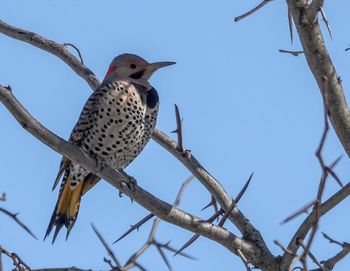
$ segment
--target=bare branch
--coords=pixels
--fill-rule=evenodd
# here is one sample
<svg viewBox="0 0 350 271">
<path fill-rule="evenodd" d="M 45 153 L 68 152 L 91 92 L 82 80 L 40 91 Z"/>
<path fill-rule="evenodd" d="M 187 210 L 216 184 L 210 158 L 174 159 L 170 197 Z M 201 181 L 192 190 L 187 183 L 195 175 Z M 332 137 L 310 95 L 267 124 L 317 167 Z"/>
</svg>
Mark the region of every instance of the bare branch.
<svg viewBox="0 0 350 271">
<path fill-rule="evenodd" d="M 290 10 L 299 35 L 300 39 L 307 62 L 316 80 L 320 90 L 324 98 L 330 120 L 348 156 L 350 157 L 350 113 L 348 105 L 345 99 L 344 92 L 341 82 L 326 48 L 323 36 L 319 24 L 317 20 L 313 21 L 305 20 L 305 17 L 312 18 L 313 15 L 316 18 L 318 10 L 323 6 L 323 0 L 314 0 L 305 13 L 305 8 L 298 5 L 295 1 L 287 0 L 287 3 Z M 325 83 L 324 78 L 328 78 Z M 313 52 L 319 52 L 316 54 Z"/>
<path fill-rule="evenodd" d="M 115 241 L 114 240 L 113 244 L 119 241 L 125 237 L 130 233 L 135 230 L 138 230 L 142 225 L 153 217 L 154 217 L 154 214 L 149 214 L 135 224 L 131 226 L 132 227 L 128 230 L 120 237 Z M 174 206 L 178 206 L 180 202 L 182 196 L 187 186 L 194 177 L 191 175 L 182 185 L 179 191 L 175 201 Z"/>
<path fill-rule="evenodd" d="M 283 53 L 287 53 L 292 55 L 296 57 L 300 56 L 298 55 L 305 53 L 302 51 L 292 51 L 281 49 L 279 49 L 279 52 Z"/>
<path fill-rule="evenodd" d="M 38 239 L 35 235 L 29 228 L 28 226 L 27 226 L 21 221 L 17 217 L 19 213 L 12 213 L 9 211 L 1 207 L 0 206 L 0 211 L 8 216 L 12 219 L 21 227 L 29 234 L 35 239 Z"/>
<path fill-rule="evenodd" d="M 209 203 L 200 210 L 202 211 L 212 206 L 214 210 L 214 212 L 218 212 L 219 208 L 218 210 L 218 205 L 216 199 L 212 196 L 211 195 L 211 199 Z"/>
<path fill-rule="evenodd" d="M 315 21 L 317 17 L 317 13 L 320 11 L 323 6 L 324 2 L 324 0 L 313 0 L 307 9 L 308 9 L 309 15 L 311 20 Z"/>
<path fill-rule="evenodd" d="M 252 179 L 254 172 L 252 172 L 245 184 L 234 200 L 236 204 L 238 203 L 243 196 L 247 189 Z"/>
<path fill-rule="evenodd" d="M 324 238 L 330 242 L 338 245 L 342 247 L 342 250 L 339 252 L 334 256 L 325 261 L 322 261 L 323 269 L 322 268 L 311 270 L 314 271 L 323 271 L 324 269 L 329 270 L 333 270 L 334 266 L 350 253 L 350 244 L 345 242 L 342 243 L 333 239 L 326 234 L 324 233 L 322 233 Z"/>
<path fill-rule="evenodd" d="M 175 256 L 182 253 L 184 250 L 185 249 L 195 242 L 200 236 L 199 234 L 195 234 L 178 250 L 176 252 L 174 255 Z M 214 221 L 216 219 L 221 215 L 223 214 L 223 209 L 221 209 L 214 214 L 208 219 L 204 222 L 208 222 L 210 223 Z"/>
<path fill-rule="evenodd" d="M 317 219 L 315 210 L 313 210 L 301 224 L 300 226 L 289 243 L 287 250 L 291 253 L 284 253 L 283 257 L 283 261 L 281 264 L 282 267 L 290 266 L 292 261 L 294 257 L 293 254 L 295 254 L 299 246 L 296 241 L 300 239 L 304 240 L 307 234 Z M 350 183 L 347 183 L 345 186 L 333 195 L 330 198 L 320 205 L 319 209 L 319 213 L 320 217 L 321 217 L 336 206 L 348 196 L 350 195 Z"/>
<path fill-rule="evenodd" d="M 336 244 L 342 247 L 343 247 L 344 243 L 339 242 L 333 239 L 328 235 L 322 232 L 323 237 L 331 243 Z"/>
<path fill-rule="evenodd" d="M 276 240 L 274 240 L 274 244 L 281 248 L 281 250 L 285 253 L 291 254 L 291 255 L 295 257 L 298 256 L 294 254 L 289 251 L 284 247 L 280 241 Z"/>
<path fill-rule="evenodd" d="M 0 246 L 0 254 L 3 254 L 12 259 L 14 267 L 14 271 L 31 271 L 30 267 L 15 253 L 11 253 L 4 248 Z"/>
<path fill-rule="evenodd" d="M 198 161 L 192 153 L 189 158 L 184 158 L 178 150 L 176 149 L 177 143 L 158 129 L 156 129 L 153 134 L 152 137 L 155 141 L 172 154 L 197 178 L 210 193 L 217 202 L 226 210 L 231 206 L 232 200 L 223 187 Z M 231 212 L 228 218 L 238 229 L 243 234 L 247 236 L 247 240 L 254 240 L 253 243 L 261 253 L 254 258 L 259 260 L 259 264 L 253 262 L 254 260 L 246 256 L 252 264 L 259 266 L 270 263 L 266 266 L 271 267 L 271 263 L 275 262 L 275 258 L 267 247 L 260 233 L 251 223 L 237 207 Z M 243 249 L 241 253 L 245 253 Z"/>
<path fill-rule="evenodd" d="M 93 90 L 97 88 L 99 82 L 95 75 L 87 68 L 73 55 L 62 45 L 56 43 L 34 33 L 14 27 L 0 21 L 0 32 L 13 38 L 21 40 L 55 55 L 65 62 L 80 76 L 90 85 Z M 228 209 L 231 203 L 231 199 L 219 182 L 205 170 L 193 156 L 185 157 L 177 150 L 177 143 L 160 131 L 156 129 L 152 136 L 154 140 L 170 152 L 188 168 L 192 173 L 205 187 L 225 210 Z M 267 247 L 260 233 L 242 213 L 235 207 L 235 211 L 231 213 L 229 217 L 230 221 L 234 223 L 239 230 L 247 236 L 245 243 L 248 247 L 251 247 L 250 252 L 254 254 L 249 256 L 243 247 L 241 251 L 255 266 L 272 268 L 271 264 L 276 262 L 274 257 Z M 69 144 L 64 143 L 63 150 L 59 143 L 61 138 L 55 138 L 54 142 L 55 150 L 60 152 L 68 150 L 71 155 L 77 150 L 79 154 L 84 156 L 77 160 L 83 160 L 87 163 L 86 168 L 93 167 L 92 160 Z M 173 217 L 166 211 L 170 211 L 176 213 L 178 209 L 171 209 L 169 206 L 165 208 L 159 208 L 155 214 L 163 219 L 164 215 L 169 218 L 170 217 L 175 220 L 178 216 Z M 97 174 L 111 177 L 110 182 L 112 183 L 113 176 L 122 178 L 122 175 L 107 168 L 105 172 Z M 138 189 L 134 194 L 138 194 L 141 201 L 143 195 L 148 200 L 149 193 L 141 189 Z M 155 205 L 149 204 L 147 208 L 155 209 Z M 186 213 L 187 222 L 192 221 Z M 116 187 L 119 179 L 114 178 Z M 39 131 L 38 137 L 41 138 L 42 135 Z M 25 127 L 26 122 L 20 121 Z M 182 219 L 180 224 L 186 224 Z M 153 199 L 155 204 L 158 199 Z M 231 242 L 230 246 L 236 242 Z M 160 209 L 164 211 L 159 213 Z M 50 135 L 54 135 L 48 131 Z M 134 200 L 136 195 L 133 195 Z"/>
<path fill-rule="evenodd" d="M 49 40 L 35 33 L 22 29 L 14 27 L 0 20 L 0 32 L 6 35 L 15 39 L 23 41 L 57 56 L 59 58 L 72 68 L 73 70 L 89 84 L 91 88 L 95 90 L 100 84 L 99 81 L 93 72 L 85 66 L 72 54 L 67 50 L 65 46 L 57 43 L 51 40 Z"/>
<path fill-rule="evenodd" d="M 244 264 L 247 271 L 251 271 L 251 268 L 249 267 L 249 263 L 245 257 L 244 256 L 242 252 L 238 249 L 237 252 L 238 250 L 238 254 Z"/>
<path fill-rule="evenodd" d="M 69 46 L 73 48 L 77 51 L 81 64 L 84 65 L 84 62 L 81 54 L 80 51 L 74 44 L 70 43 L 63 43 L 63 47 L 64 46 L 68 47 Z"/>
<path fill-rule="evenodd" d="M 308 203 L 304 206 L 295 212 L 290 215 L 279 224 L 284 224 L 289 222 L 299 216 L 304 213 L 308 213 L 308 210 L 313 206 L 314 206 L 316 200 L 312 200 L 312 201 Z"/>
<path fill-rule="evenodd" d="M 176 206 L 178 206 L 179 205 L 185 190 L 190 182 L 194 179 L 194 176 L 192 175 L 188 177 L 183 184 L 182 184 L 175 201 L 173 205 Z"/>
<path fill-rule="evenodd" d="M 149 214 L 140 220 L 140 221 L 133 225 L 131 225 L 130 229 L 129 229 L 123 234 L 115 241 L 112 243 L 114 244 L 121 240 L 135 230 L 138 230 L 142 225 L 148 221 L 153 217 L 154 217 L 154 214 L 150 213 L 152 214 Z"/>
<path fill-rule="evenodd" d="M 122 269 L 124 270 L 128 270 L 134 267 L 138 267 L 141 271 L 145 268 L 138 266 L 137 259 L 148 249 L 153 245 L 157 249 L 168 268 L 171 270 L 171 265 L 163 250 L 167 250 L 172 252 L 176 252 L 178 250 L 170 246 L 170 242 L 165 243 L 161 243 L 156 240 L 155 236 L 158 226 L 161 221 L 159 218 L 156 218 L 153 223 L 153 225 L 148 238 L 147 242 L 130 257 Z M 183 194 L 185 190 L 190 182 L 194 177 L 190 176 L 181 186 L 173 206 L 178 206 L 181 200 Z M 184 253 L 180 253 L 180 255 L 193 260 L 196 258 Z M 147 218 L 146 216 L 144 219 L 137 223 L 137 224 L 141 225 L 145 222 L 141 222 Z M 129 230 L 127 233 L 131 231 Z"/>
<path fill-rule="evenodd" d="M 200 219 L 181 210 L 157 198 L 136 185 L 134 191 L 125 190 L 122 183 L 129 180 L 121 173 L 105 165 L 102 170 L 97 165 L 96 161 L 85 153 L 78 147 L 60 138 L 36 121 L 29 113 L 16 99 L 8 89 L 0 86 L 0 99 L 2 102 L 23 127 L 42 142 L 54 150 L 58 152 L 73 162 L 81 165 L 88 170 L 111 184 L 120 190 L 125 194 L 133 198 L 137 202 L 160 218 L 171 223 L 214 240 L 226 247 L 232 252 L 236 254 L 236 248 L 240 248 L 245 255 L 259 254 L 256 248 L 247 242 L 237 237 L 225 229 L 219 227 L 210 223 L 203 223 Z"/>
<path fill-rule="evenodd" d="M 177 105 L 175 103 L 174 105 L 175 109 L 176 123 L 177 128 L 171 133 L 176 133 L 177 135 L 177 150 L 185 155 L 189 152 L 183 148 L 183 132 L 182 125 L 183 121 L 181 118 L 179 110 Z"/>
<path fill-rule="evenodd" d="M 291 44 L 293 43 L 293 21 L 290 10 L 289 11 L 289 6 L 288 8 L 288 15 L 287 13 L 288 19 L 288 23 L 290 36 Z"/>
<path fill-rule="evenodd" d="M 321 264 L 310 250 L 310 247 L 308 247 L 304 244 L 302 240 L 299 240 L 300 247 L 301 246 L 304 250 L 304 254 L 309 256 L 312 261 L 318 266 L 321 268 L 323 268 Z M 301 261 L 305 264 L 306 264 L 306 260 L 301 257 Z M 305 268 L 303 269 L 307 270 L 309 269 Z"/>
<path fill-rule="evenodd" d="M 22 29 L 17 28 L 0 21 L 0 32 L 15 39 L 21 40 L 55 55 L 65 62 L 95 90 L 100 83 L 96 76 L 62 45 L 54 42 L 36 34 Z M 231 205 L 231 199 L 219 182 L 205 170 L 193 156 L 185 157 L 177 150 L 177 144 L 173 140 L 157 129 L 156 129 L 152 136 L 155 141 L 166 149 L 176 157 L 185 166 L 189 169 L 192 173 L 205 187 L 214 197 L 221 206 L 226 210 Z M 229 217 L 230 221 L 235 224 L 238 229 L 247 236 L 247 240 L 254 240 L 254 242 L 248 241 L 244 241 L 250 246 L 254 247 L 255 253 L 259 256 L 254 256 L 257 262 L 250 261 L 257 266 L 262 267 L 268 263 L 268 268 L 276 260 L 267 247 L 260 233 L 236 207 Z M 65 145 L 71 150 L 72 146 Z M 246 253 L 243 248 L 241 253 Z M 109 169 L 109 174 L 112 174 Z"/>
<path fill-rule="evenodd" d="M 121 268 L 120 262 L 119 262 L 111 248 L 109 247 L 107 243 L 97 229 L 92 223 L 91 226 L 93 229 L 95 233 L 104 247 L 108 253 L 108 254 L 112 259 L 116 265 L 117 269 L 117 271 L 122 269 Z"/>
<path fill-rule="evenodd" d="M 326 27 L 331 39 L 333 39 L 333 37 L 329 23 L 329 21 L 327 19 L 323 8 L 321 6 L 320 11 L 321 15 L 324 22 L 326 26 Z"/>
<path fill-rule="evenodd" d="M 274 0 L 263 0 L 260 4 L 255 7 L 247 12 L 239 16 L 235 17 L 234 21 L 236 22 L 249 16 L 264 6 L 268 3 Z"/>
<path fill-rule="evenodd" d="M 253 176 L 253 173 L 252 173 L 243 187 L 239 193 L 236 197 L 236 198 L 232 200 L 231 206 L 225 211 L 224 215 L 221 219 L 218 224 L 218 226 L 222 227 L 226 221 L 230 214 L 232 212 L 236 205 L 240 200 L 246 191 L 250 183 Z"/>
</svg>

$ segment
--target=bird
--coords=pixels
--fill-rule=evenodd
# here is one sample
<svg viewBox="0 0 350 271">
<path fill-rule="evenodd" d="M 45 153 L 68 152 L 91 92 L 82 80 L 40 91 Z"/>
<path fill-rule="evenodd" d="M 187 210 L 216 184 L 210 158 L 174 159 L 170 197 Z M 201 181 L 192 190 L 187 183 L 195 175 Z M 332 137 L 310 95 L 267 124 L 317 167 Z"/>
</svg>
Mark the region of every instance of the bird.
<svg viewBox="0 0 350 271">
<path fill-rule="evenodd" d="M 121 54 L 113 59 L 100 86 L 94 91 L 85 103 L 79 118 L 70 135 L 69 142 L 79 147 L 88 155 L 92 157 L 100 164 L 105 164 L 126 174 L 124 170 L 140 153 L 149 141 L 156 124 L 159 106 L 159 97 L 157 92 L 148 81 L 154 72 L 161 68 L 175 64 L 175 62 L 166 61 L 150 63 L 135 54 Z M 50 220 L 44 239 L 49 235 L 55 226 L 52 243 L 54 243 L 62 227 L 66 226 L 66 241 L 71 231 L 78 215 L 82 195 L 92 188 L 100 179 L 100 178 L 79 165 L 63 157 L 52 190 L 54 190 L 62 178 L 56 205 Z"/>
</svg>

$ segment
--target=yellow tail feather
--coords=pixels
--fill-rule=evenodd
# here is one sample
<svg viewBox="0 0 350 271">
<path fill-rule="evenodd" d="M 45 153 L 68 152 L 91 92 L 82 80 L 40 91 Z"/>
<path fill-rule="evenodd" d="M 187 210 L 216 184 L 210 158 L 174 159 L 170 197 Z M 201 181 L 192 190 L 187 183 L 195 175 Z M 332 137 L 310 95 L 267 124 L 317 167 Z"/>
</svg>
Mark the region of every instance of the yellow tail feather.
<svg viewBox="0 0 350 271">
<path fill-rule="evenodd" d="M 78 184 L 71 193 L 70 198 L 69 204 L 67 210 L 67 216 L 69 219 L 70 220 L 75 220 L 77 213 L 79 209 L 80 201 L 82 193 L 83 182 L 82 180 L 78 182 Z"/>
</svg>

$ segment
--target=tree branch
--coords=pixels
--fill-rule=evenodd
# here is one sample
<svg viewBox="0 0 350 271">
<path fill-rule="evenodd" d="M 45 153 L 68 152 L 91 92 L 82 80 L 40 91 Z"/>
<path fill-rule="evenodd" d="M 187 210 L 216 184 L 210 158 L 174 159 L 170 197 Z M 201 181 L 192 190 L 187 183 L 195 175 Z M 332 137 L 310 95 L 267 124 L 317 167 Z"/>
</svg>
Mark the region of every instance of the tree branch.
<svg viewBox="0 0 350 271">
<path fill-rule="evenodd" d="M 15 39 L 21 40 L 55 55 L 66 63 L 95 90 L 100 83 L 96 76 L 62 45 L 54 42 L 34 33 L 21 29 L 9 25 L 0 20 L 0 32 Z M 221 184 L 212 176 L 202 166 L 192 154 L 186 158 L 177 148 L 177 143 L 162 132 L 156 128 L 152 136 L 155 141 L 166 149 L 178 159 L 204 186 L 213 196 L 225 211 L 231 206 L 231 198 L 226 192 Z M 247 255 L 245 249 L 240 249 L 249 262 L 253 263 L 257 266 L 270 268 L 272 262 L 275 262 L 275 258 L 267 247 L 260 233 L 243 214 L 236 206 L 228 218 L 240 231 L 243 235 L 243 238 L 250 247 L 254 246 L 254 255 Z M 65 146 L 69 149 L 73 148 L 70 146 Z"/>
<path fill-rule="evenodd" d="M 350 113 L 348 105 L 345 99 L 344 92 L 340 78 L 338 75 L 326 48 L 323 36 L 318 21 L 311 19 L 316 17 L 319 9 L 323 4 L 323 0 L 314 0 L 311 5 L 307 8 L 303 6 L 297 5 L 296 1 L 287 0 L 287 3 L 290 10 L 297 29 L 306 59 L 310 69 L 314 76 L 323 96 L 329 117 L 334 128 L 348 156 L 350 157 Z"/>
<path fill-rule="evenodd" d="M 304 240 L 306 236 L 309 231 L 313 226 L 317 219 L 317 215 L 315 209 L 307 216 L 307 217 L 302 223 L 294 235 L 289 244 L 286 250 L 287 252 L 284 253 L 283 258 L 281 265 L 282 266 L 281 270 L 288 270 L 287 268 L 290 266 L 296 254 L 296 252 L 299 246 L 297 241 L 300 239 Z M 320 205 L 318 212 L 320 217 L 324 215 L 348 196 L 350 195 L 350 182 L 332 196 L 330 198 Z"/>
<path fill-rule="evenodd" d="M 264 6 L 268 3 L 274 0 L 263 0 L 262 2 L 252 9 L 245 13 L 239 16 L 235 17 L 234 21 L 236 22 L 249 16 L 254 13 L 258 10 Z"/>
<path fill-rule="evenodd" d="M 93 72 L 84 65 L 72 54 L 69 52 L 65 46 L 45 38 L 37 34 L 23 29 L 17 28 L 6 23 L 0 20 L 0 32 L 6 35 L 15 39 L 23 41 L 41 49 L 55 55 L 62 60 L 69 66 L 81 77 L 88 83 L 90 87 L 94 90 L 101 84 Z"/>
<path fill-rule="evenodd" d="M 10 90 L 0 85 L 0 100 L 22 126 L 25 129 L 43 143 L 64 156 L 73 162 L 79 164 L 106 181 L 118 189 L 125 194 L 131 197 L 138 203 L 161 219 L 198 234 L 202 235 L 219 243 L 235 254 L 238 248 L 246 255 L 250 256 L 257 264 L 261 263 L 253 256 L 260 253 L 254 246 L 246 241 L 239 238 L 234 235 L 227 230 L 207 222 L 205 222 L 201 219 L 183 211 L 157 198 L 136 185 L 134 191 L 125 190 L 122 183 L 128 181 L 126 177 L 121 173 L 105 165 L 101 171 L 95 160 L 82 151 L 80 148 L 62 139 L 47 129 L 33 118 L 29 113 L 18 101 L 12 94 Z"/>
</svg>

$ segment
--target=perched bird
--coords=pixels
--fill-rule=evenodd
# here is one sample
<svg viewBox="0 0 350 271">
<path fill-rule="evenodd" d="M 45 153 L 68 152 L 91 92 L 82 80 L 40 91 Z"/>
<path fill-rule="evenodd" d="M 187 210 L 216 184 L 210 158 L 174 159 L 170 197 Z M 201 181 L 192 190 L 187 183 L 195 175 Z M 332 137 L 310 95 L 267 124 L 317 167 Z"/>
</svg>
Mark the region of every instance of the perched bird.
<svg viewBox="0 0 350 271">
<path fill-rule="evenodd" d="M 93 157 L 100 162 L 122 171 L 126 166 L 130 164 L 143 149 L 149 140 L 156 124 L 159 102 L 157 91 L 152 87 L 148 81 L 152 74 L 160 68 L 175 64 L 175 62 L 161 62 L 149 63 L 141 57 L 131 54 L 122 54 L 113 59 L 102 83 L 99 87 L 89 98 L 85 104 L 80 116 L 70 136 L 69 141 L 78 146 L 89 155 Z M 63 157 L 53 188 L 54 189 L 63 175 L 57 202 L 44 239 L 48 236 L 54 227 L 56 226 L 52 242 L 54 242 L 60 230 L 64 225 L 67 229 L 66 239 L 67 238 L 77 218 L 82 195 L 98 182 L 100 178 L 77 164 Z"/>
</svg>

